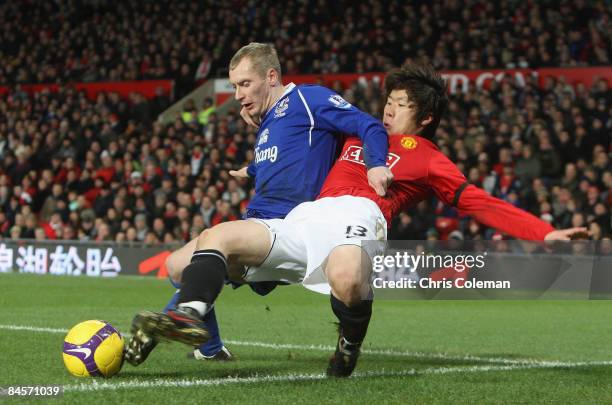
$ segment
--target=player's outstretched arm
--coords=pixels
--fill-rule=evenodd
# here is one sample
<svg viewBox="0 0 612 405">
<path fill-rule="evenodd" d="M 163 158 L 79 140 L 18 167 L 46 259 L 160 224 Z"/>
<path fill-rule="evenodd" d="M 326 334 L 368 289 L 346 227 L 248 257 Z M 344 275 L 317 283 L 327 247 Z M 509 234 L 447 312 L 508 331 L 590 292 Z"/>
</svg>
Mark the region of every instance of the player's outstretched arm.
<svg viewBox="0 0 612 405">
<path fill-rule="evenodd" d="M 238 170 L 230 170 L 229 173 L 232 176 L 236 178 L 246 178 L 250 177 L 247 170 L 248 170 L 248 167 L 244 167 Z"/>
<path fill-rule="evenodd" d="M 519 208 L 501 199 L 491 196 L 485 191 L 472 185 L 467 185 L 457 202 L 456 206 L 462 213 L 467 214 L 475 218 L 478 222 L 501 231 L 517 239 L 526 240 L 543 240 L 548 235 L 555 232 L 554 228 L 548 223 L 530 213 Z"/>
<path fill-rule="evenodd" d="M 388 187 L 393 180 L 393 175 L 389 168 L 385 166 L 377 166 L 369 169 L 367 173 L 368 181 L 369 185 L 375 190 L 378 195 L 383 196 L 385 195 Z"/>
<path fill-rule="evenodd" d="M 585 227 L 573 227 L 575 228 L 570 228 L 552 231 L 547 234 L 544 239 L 547 240 L 565 240 L 582 239 L 586 239 L 590 236 L 589 233 Z"/>
<path fill-rule="evenodd" d="M 440 152 L 435 152 L 430 159 L 428 181 L 437 196 L 445 203 L 457 207 L 461 213 L 474 217 L 478 222 L 503 232 L 517 239 L 528 240 L 543 240 L 549 234 L 556 231 L 551 225 L 537 217 L 505 201 L 489 195 L 486 191 L 468 183 L 465 177 L 453 163 Z"/>
</svg>

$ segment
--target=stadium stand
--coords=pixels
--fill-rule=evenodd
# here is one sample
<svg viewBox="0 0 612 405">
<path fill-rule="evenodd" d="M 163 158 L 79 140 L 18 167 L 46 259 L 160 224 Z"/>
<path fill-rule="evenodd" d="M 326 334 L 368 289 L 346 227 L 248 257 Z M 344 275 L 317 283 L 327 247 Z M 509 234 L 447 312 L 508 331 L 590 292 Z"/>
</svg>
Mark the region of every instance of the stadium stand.
<svg viewBox="0 0 612 405">
<path fill-rule="evenodd" d="M 458 69 L 611 65 L 610 5 L 603 2 L 542 0 L 538 1 L 423 1 L 405 2 L 390 0 L 366 3 L 343 0 L 331 2 L 289 0 L 279 7 L 274 2 L 237 0 L 222 2 L 211 1 L 129 1 L 115 2 L 89 0 L 53 2 L 33 0 L 21 2 L 3 2 L 0 6 L 0 20 L 4 22 L 0 34 L 0 57 L 5 63 L 0 64 L 0 83 L 39 83 L 71 81 L 91 82 L 166 78 L 175 80 L 179 99 L 193 86 L 194 79 L 224 74 L 230 56 L 242 45 L 254 40 L 274 43 L 287 73 L 379 72 L 400 64 L 408 57 L 431 61 L 438 69 Z"/>
<path fill-rule="evenodd" d="M 0 235 L 13 238 L 143 241 L 151 244 L 189 240 L 206 227 L 240 217 L 251 194 L 251 183 L 231 180 L 226 170 L 242 166 L 251 159 L 256 131 L 246 127 L 235 110 L 219 116 L 211 106 L 192 106 L 166 126 L 154 120 L 171 102 L 163 94 L 148 99 L 134 92 L 127 99 L 114 92 L 101 92 L 94 100 L 65 82 L 173 79 L 176 100 L 193 89 L 198 79 L 225 73 L 230 54 L 250 40 L 272 41 L 280 51 L 286 73 L 379 72 L 410 58 L 433 62 L 439 69 L 467 69 L 501 67 L 591 66 L 611 64 L 610 7 L 601 2 L 537 2 L 432 1 L 406 5 L 397 1 L 378 1 L 369 9 L 357 2 L 288 2 L 282 9 L 246 1 L 214 2 L 133 2 L 76 1 L 60 2 L 5 2 L 0 7 L 0 19 L 6 22 L 0 32 L 0 82 L 10 88 L 0 96 Z M 437 134 L 437 143 L 473 183 L 559 227 L 587 225 L 596 239 L 612 237 L 612 164 L 610 156 L 610 135 L 612 131 L 612 91 L 605 80 L 596 80 L 590 88 L 551 81 L 544 89 L 530 82 L 524 87 L 507 78 L 486 89 L 473 88 L 452 95 L 450 109 Z M 389 237 L 396 239 L 456 238 L 487 239 L 503 237 L 431 199 L 395 219 Z M 376 115 L 382 109 L 378 82 L 360 81 L 347 88 L 334 86 L 350 102 Z M 58 83 L 59 91 L 25 92 L 19 83 Z M 237 6 L 246 11 L 239 15 L 230 10 Z"/>
</svg>

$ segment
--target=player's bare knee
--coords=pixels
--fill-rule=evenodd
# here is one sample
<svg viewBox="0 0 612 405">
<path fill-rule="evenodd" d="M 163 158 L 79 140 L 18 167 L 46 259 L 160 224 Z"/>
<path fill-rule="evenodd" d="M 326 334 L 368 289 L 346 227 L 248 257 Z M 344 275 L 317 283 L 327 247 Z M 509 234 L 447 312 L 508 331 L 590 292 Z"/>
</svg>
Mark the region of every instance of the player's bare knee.
<svg viewBox="0 0 612 405">
<path fill-rule="evenodd" d="M 363 297 L 361 297 L 361 288 L 352 286 L 346 286 L 346 284 L 343 288 L 337 289 L 332 289 L 334 296 L 348 307 L 354 306 L 358 304 L 362 301 Z"/>
<path fill-rule="evenodd" d="M 198 238 L 197 248 L 198 250 L 211 249 L 217 250 L 225 253 L 223 248 L 225 244 L 223 238 L 224 238 L 223 233 L 218 230 L 220 229 L 216 226 L 205 230 L 201 232 Z"/>
<path fill-rule="evenodd" d="M 175 283 L 181 283 L 181 277 L 183 269 L 179 267 L 177 256 L 177 252 L 174 252 L 166 258 L 165 265 L 167 269 L 169 278 Z"/>
<path fill-rule="evenodd" d="M 211 237 L 211 233 L 214 228 L 207 228 L 209 229 L 205 229 L 199 234 L 197 244 L 198 248 L 205 244 L 209 242 Z"/>
<path fill-rule="evenodd" d="M 203 231 L 198 238 L 197 248 L 198 250 L 209 249 L 217 250 L 227 257 L 235 251 L 240 246 L 241 240 L 240 241 L 241 235 L 234 230 L 229 223 L 223 223 L 211 228 Z"/>
<path fill-rule="evenodd" d="M 359 246 L 347 245 L 343 245 L 333 249 L 325 263 L 325 272 L 329 283 L 335 296 L 347 306 L 352 306 L 361 302 L 363 293 L 367 288 L 363 285 L 369 281 L 368 273 L 370 266 L 368 257 Z"/>
<path fill-rule="evenodd" d="M 326 270 L 328 281 L 335 297 L 349 307 L 358 304 L 362 299 L 361 294 L 363 281 L 358 267 L 352 266 L 341 266 L 337 267 L 328 267 Z"/>
<path fill-rule="evenodd" d="M 192 239 L 192 240 L 179 249 L 173 252 L 166 258 L 165 263 L 170 279 L 176 283 L 180 283 L 181 281 L 183 271 L 189 264 L 196 247 L 197 239 Z"/>
</svg>

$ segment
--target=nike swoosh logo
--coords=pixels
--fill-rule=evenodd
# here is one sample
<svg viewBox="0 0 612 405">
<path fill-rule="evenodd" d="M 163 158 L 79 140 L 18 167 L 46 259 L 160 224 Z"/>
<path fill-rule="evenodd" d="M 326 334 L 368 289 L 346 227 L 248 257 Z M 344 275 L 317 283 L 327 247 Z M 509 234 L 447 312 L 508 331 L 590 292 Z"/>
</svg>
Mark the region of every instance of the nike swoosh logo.
<svg viewBox="0 0 612 405">
<path fill-rule="evenodd" d="M 74 352 L 81 353 L 85 354 L 85 358 L 83 359 L 87 359 L 91 354 L 91 349 L 85 348 L 77 348 L 73 349 L 67 349 L 66 352 Z"/>
</svg>

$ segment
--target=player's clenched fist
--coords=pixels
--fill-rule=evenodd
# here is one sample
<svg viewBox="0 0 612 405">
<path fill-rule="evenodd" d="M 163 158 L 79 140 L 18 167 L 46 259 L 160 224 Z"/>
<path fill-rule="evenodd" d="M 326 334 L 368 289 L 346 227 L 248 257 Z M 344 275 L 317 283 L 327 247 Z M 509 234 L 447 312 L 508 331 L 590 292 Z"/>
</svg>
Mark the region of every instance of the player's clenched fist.
<svg viewBox="0 0 612 405">
<path fill-rule="evenodd" d="M 240 113 L 240 114 L 242 118 L 247 124 L 248 125 L 258 128 L 260 123 L 259 119 L 254 117 L 249 114 L 245 107 L 242 107 Z"/>
<path fill-rule="evenodd" d="M 375 190 L 378 195 L 383 196 L 386 194 L 386 190 L 393 180 L 393 175 L 391 171 L 385 166 L 380 166 L 369 169 L 367 173 L 369 185 Z"/>
</svg>

